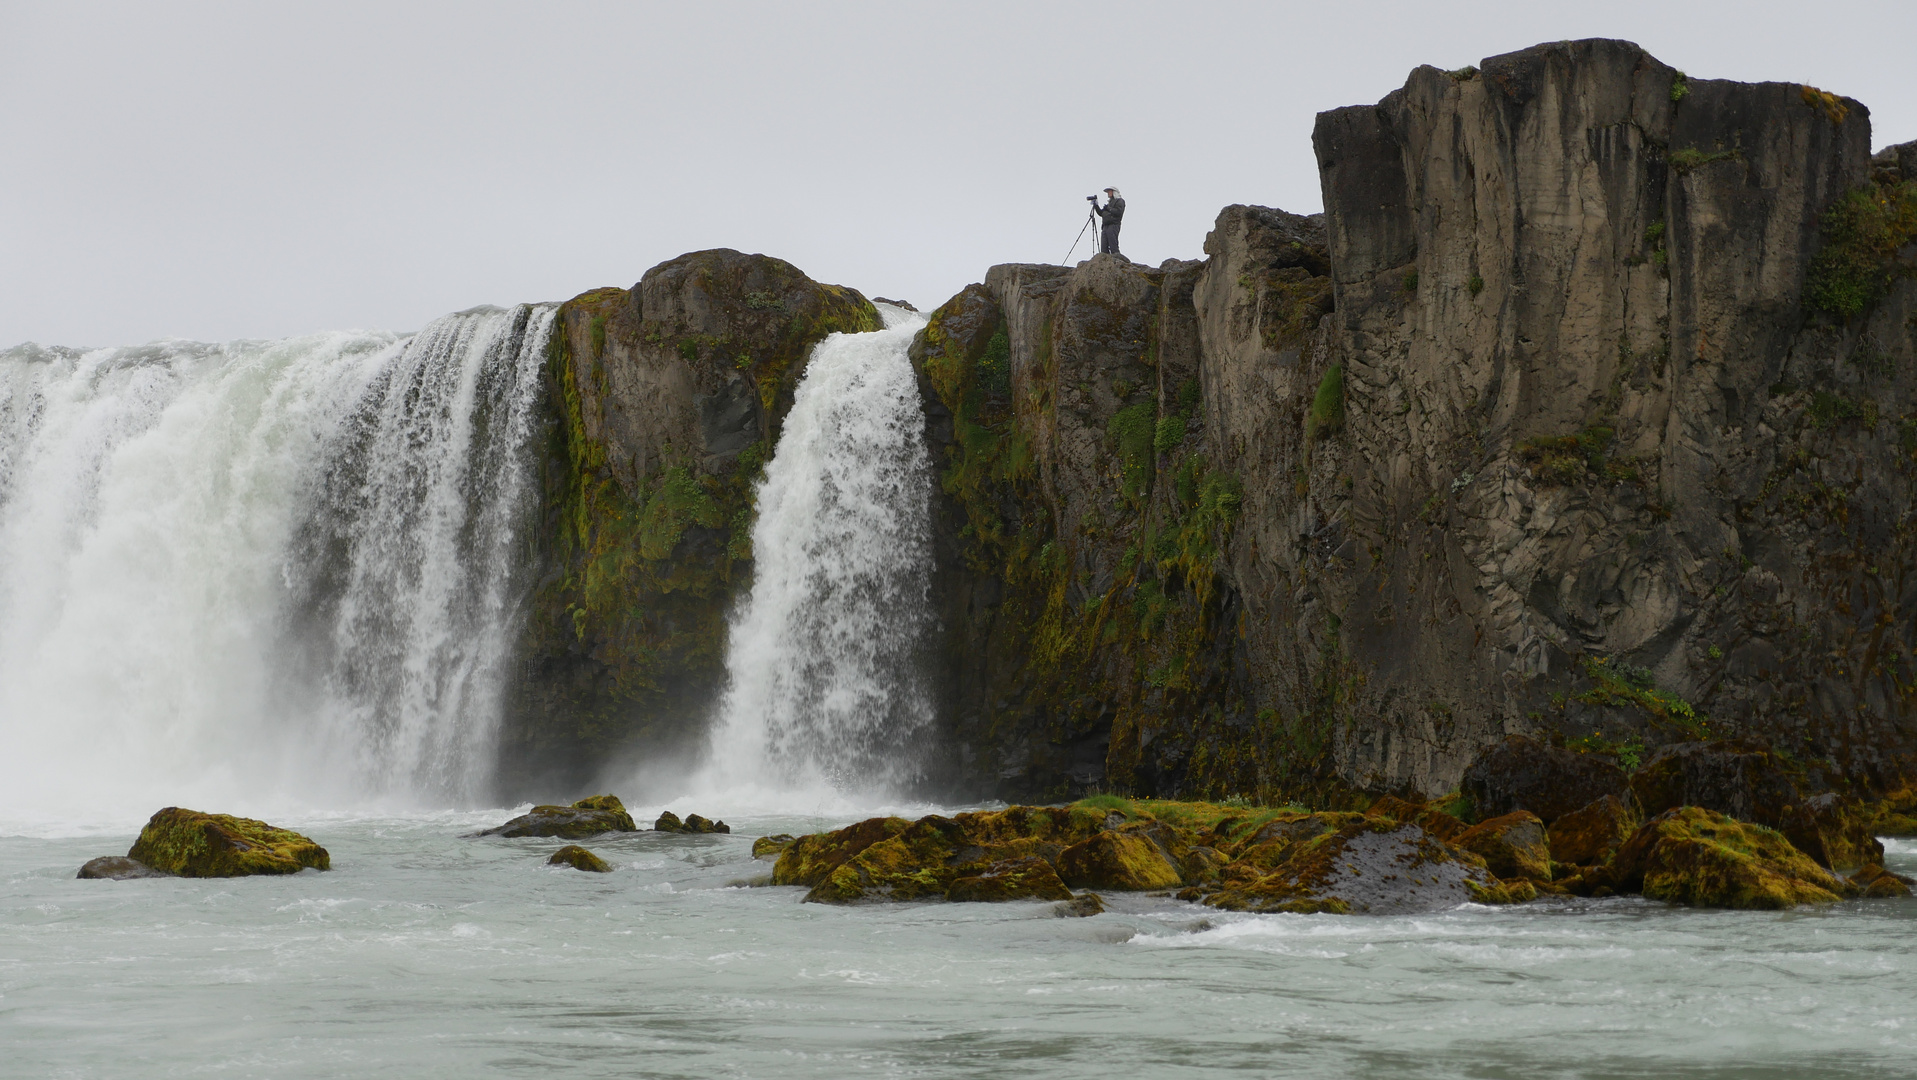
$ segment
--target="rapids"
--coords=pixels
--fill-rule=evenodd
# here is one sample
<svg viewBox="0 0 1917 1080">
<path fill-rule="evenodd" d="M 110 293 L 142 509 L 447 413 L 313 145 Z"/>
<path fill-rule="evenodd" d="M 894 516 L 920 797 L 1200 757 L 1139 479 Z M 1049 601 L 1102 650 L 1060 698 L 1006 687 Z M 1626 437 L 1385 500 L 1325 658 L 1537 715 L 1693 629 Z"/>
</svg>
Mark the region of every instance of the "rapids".
<svg viewBox="0 0 1917 1080">
<path fill-rule="evenodd" d="M 1637 899 L 1577 900 L 1399 918 L 1226 914 L 1164 898 L 1112 895 L 1112 911 L 1087 919 L 1054 919 L 1049 903 L 830 906 L 799 903 L 802 889 L 735 885 L 768 872 L 749 852 L 753 835 L 842 825 L 846 818 L 732 817 L 732 836 L 637 834 L 584 841 L 617 868 L 604 876 L 542 865 L 563 840 L 467 840 L 459 834 L 505 819 L 503 811 L 383 817 L 319 815 L 287 821 L 331 848 L 335 872 L 227 880 L 72 881 L 81 860 L 130 843 L 128 828 L 79 836 L 0 836 L 0 1037 L 7 1076 L 145 1080 L 154 1077 L 819 1077 L 872 1076 L 1073 1078 L 1219 1076 L 1752 1080 L 1910 1076 L 1917 1065 L 1917 900 L 1861 901 L 1783 913 L 1692 911 Z M 1891 867 L 1917 872 L 1917 843 L 1891 841 Z"/>
</svg>

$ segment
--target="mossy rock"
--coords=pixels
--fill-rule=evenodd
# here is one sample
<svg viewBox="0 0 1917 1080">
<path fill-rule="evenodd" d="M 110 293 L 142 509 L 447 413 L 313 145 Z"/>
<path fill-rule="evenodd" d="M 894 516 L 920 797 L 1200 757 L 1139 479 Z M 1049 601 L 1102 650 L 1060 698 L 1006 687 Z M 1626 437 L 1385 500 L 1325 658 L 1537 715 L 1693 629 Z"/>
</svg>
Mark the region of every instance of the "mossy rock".
<svg viewBox="0 0 1917 1080">
<path fill-rule="evenodd" d="M 796 842 L 796 838 L 790 834 L 777 834 L 756 838 L 753 844 L 752 853 L 755 858 L 762 858 L 776 856 L 780 854 Z"/>
<path fill-rule="evenodd" d="M 1548 829 L 1548 840 L 1552 859 L 1562 864 L 1590 866 L 1607 862 L 1619 847 L 1639 826 L 1642 820 L 1632 805 L 1614 795 L 1608 795 L 1553 821 Z"/>
<path fill-rule="evenodd" d="M 961 853 L 970 846 L 961 826 L 950 818 L 930 814 L 892 835 L 872 843 L 831 869 L 806 896 L 806 902 L 841 903 L 872 899 L 913 900 L 941 898 L 961 873 Z"/>
<path fill-rule="evenodd" d="M 1470 828 L 1451 842 L 1456 846 L 1484 857 L 1488 869 L 1502 879 L 1551 880 L 1551 851 L 1543 823 L 1532 813 L 1520 810 L 1491 819 Z"/>
<path fill-rule="evenodd" d="M 617 798 L 609 794 L 581 799 L 569 806 L 540 805 L 500 826 L 480 832 L 480 836 L 527 837 L 555 837 L 574 839 L 615 831 L 636 832 L 636 824 Z"/>
<path fill-rule="evenodd" d="M 1059 859 L 1060 877 L 1072 887 L 1128 891 L 1152 891 L 1178 887 L 1182 882 L 1181 871 L 1173 856 L 1144 832 L 1115 830 L 1100 833 L 1064 850 Z"/>
<path fill-rule="evenodd" d="M 330 857 L 327 850 L 303 835 L 255 820 L 168 807 L 152 816 L 126 857 L 161 873 L 192 877 L 230 877 L 260 874 L 289 874 L 305 869 L 330 870 Z"/>
<path fill-rule="evenodd" d="M 781 853 L 772 874 L 772 885 L 817 886 L 837 867 L 872 845 L 909 828 L 913 823 L 903 818 L 889 817 L 868 819 L 838 830 L 799 837 Z"/>
<path fill-rule="evenodd" d="M 1042 900 L 1073 900 L 1073 893 L 1062 882 L 1052 864 L 1037 855 L 994 862 L 955 878 L 948 887 L 947 899 L 957 902 L 996 902 L 1031 899 Z"/>
<path fill-rule="evenodd" d="M 1646 822 L 1621 846 L 1609 869 L 1614 889 L 1679 904 L 1743 909 L 1780 910 L 1800 904 L 1834 902 L 1845 890 L 1844 884 L 1793 845 L 1777 830 L 1740 821 L 1701 807 L 1682 807 L 1663 812 Z"/>
<path fill-rule="evenodd" d="M 683 821 L 669 810 L 660 815 L 653 826 L 654 831 L 691 834 L 729 834 L 731 830 L 723 821 L 714 821 L 697 814 L 691 814 Z"/>
<path fill-rule="evenodd" d="M 547 861 L 548 865 L 559 866 L 569 866 L 578 870 L 599 873 L 610 873 L 613 868 L 596 854 L 579 845 L 567 845 L 554 853 Z"/>
<path fill-rule="evenodd" d="M 1876 810 L 1851 797 L 1827 791 L 1786 808 L 1779 816 L 1777 827 L 1793 845 L 1827 869 L 1846 871 L 1872 864 L 1881 864 L 1884 856 L 1883 846 L 1873 833 Z"/>
<path fill-rule="evenodd" d="M 1236 862 L 1224 870 L 1224 888 L 1204 896 L 1202 889 L 1188 896 L 1224 909 L 1272 912 L 1400 914 L 1449 909 L 1464 903 L 1514 903 L 1535 898 L 1535 890 L 1526 882 L 1503 883 L 1490 873 L 1480 856 L 1445 843 L 1420 826 L 1380 815 L 1368 817 L 1352 814 L 1333 829 L 1291 842 L 1274 871 L 1257 876 L 1240 871 Z M 1248 848 L 1247 855 L 1266 850 L 1278 840 Z"/>
<path fill-rule="evenodd" d="M 1847 883 L 1851 892 L 1860 894 L 1866 898 L 1898 898 L 1912 896 L 1912 878 L 1887 871 L 1881 864 L 1870 864 L 1859 869 Z"/>
</svg>

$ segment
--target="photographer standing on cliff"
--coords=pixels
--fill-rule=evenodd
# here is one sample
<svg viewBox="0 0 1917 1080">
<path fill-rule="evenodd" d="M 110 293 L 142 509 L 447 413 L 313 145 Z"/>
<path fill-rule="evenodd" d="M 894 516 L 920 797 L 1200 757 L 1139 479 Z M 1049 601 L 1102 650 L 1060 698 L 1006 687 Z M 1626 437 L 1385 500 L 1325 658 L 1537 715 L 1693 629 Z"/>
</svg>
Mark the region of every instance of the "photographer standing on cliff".
<svg viewBox="0 0 1917 1080">
<path fill-rule="evenodd" d="M 1103 191 L 1107 197 L 1107 204 L 1101 208 L 1097 202 L 1097 196 L 1087 196 L 1094 211 L 1102 221 L 1100 253 L 1120 254 L 1118 239 L 1121 222 L 1125 207 L 1125 203 L 1116 188 L 1108 187 Z"/>
</svg>

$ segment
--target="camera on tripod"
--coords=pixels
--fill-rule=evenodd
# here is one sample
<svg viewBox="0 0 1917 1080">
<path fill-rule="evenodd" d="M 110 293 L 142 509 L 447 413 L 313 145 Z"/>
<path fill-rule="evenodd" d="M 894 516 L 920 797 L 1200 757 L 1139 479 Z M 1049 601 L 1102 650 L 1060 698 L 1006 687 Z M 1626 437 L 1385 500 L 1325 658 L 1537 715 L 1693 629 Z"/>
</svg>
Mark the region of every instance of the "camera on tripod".
<svg viewBox="0 0 1917 1080">
<path fill-rule="evenodd" d="M 1097 199 L 1097 195 L 1090 195 L 1085 198 L 1090 202 L 1095 203 Z"/>
</svg>

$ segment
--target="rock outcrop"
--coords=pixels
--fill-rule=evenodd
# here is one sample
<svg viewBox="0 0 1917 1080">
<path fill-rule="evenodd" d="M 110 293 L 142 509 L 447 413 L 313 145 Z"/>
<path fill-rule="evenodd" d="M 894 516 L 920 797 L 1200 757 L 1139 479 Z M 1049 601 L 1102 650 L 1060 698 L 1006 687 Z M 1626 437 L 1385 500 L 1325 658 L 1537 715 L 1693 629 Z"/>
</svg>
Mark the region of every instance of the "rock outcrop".
<svg viewBox="0 0 1917 1080">
<path fill-rule="evenodd" d="M 664 758 L 692 747 L 723 676 L 725 616 L 738 586 L 749 579 L 753 486 L 775 442 L 813 345 L 833 331 L 879 330 L 877 310 L 856 290 L 814 282 L 783 260 L 722 249 L 688 254 L 654 267 L 631 290 L 611 288 L 585 293 L 561 306 L 547 365 L 553 427 L 543 463 L 543 504 L 532 597 L 516 675 L 510 684 L 501 743 L 501 782 L 510 796 L 529 790 L 578 788 L 619 755 Z"/>
<path fill-rule="evenodd" d="M 1574 758 L 1534 782 L 1572 780 L 1548 806 L 1508 774 L 1475 782 L 1486 815 L 1528 808 L 1544 822 L 1625 792 L 1621 767 L 1686 743 L 1735 738 L 1798 763 L 1794 806 L 1827 789 L 1860 796 L 1897 789 L 1917 773 L 1917 615 L 1917 531 L 1917 177 L 1904 147 L 1871 158 L 1868 110 L 1812 87 L 1690 79 L 1625 41 L 1541 45 L 1452 73 L 1424 67 L 1379 104 L 1321 113 L 1315 134 L 1326 212 L 1319 218 L 1229 206 L 1206 241 L 1206 260 L 1143 267 L 1103 254 L 1075 267 L 1000 265 L 937 310 L 915 348 L 939 478 L 935 598 L 945 633 L 937 677 L 945 725 L 934 781 L 958 796 L 1062 797 L 1099 785 L 1143 794 L 1360 804 L 1359 791 L 1445 795 L 1487 749 L 1520 735 Z"/>
<path fill-rule="evenodd" d="M 584 872 L 609 873 L 613 868 L 600 857 L 588 849 L 578 845 L 567 845 L 552 854 L 547 861 L 548 865 L 567 866 Z"/>
<path fill-rule="evenodd" d="M 154 814 L 124 858 L 113 857 L 91 860 L 81 871 L 79 877 L 123 879 L 154 876 L 227 877 L 297 873 L 304 869 L 331 870 L 328 850 L 303 835 L 255 820 L 168 806 Z"/>
<path fill-rule="evenodd" d="M 636 824 L 618 799 L 610 794 L 581 799 L 569 806 L 539 805 L 502 825 L 481 832 L 475 835 L 515 838 L 528 837 L 554 837 L 577 839 L 609 832 L 636 832 Z"/>
<path fill-rule="evenodd" d="M 906 819 L 870 819 L 830 833 L 801 837 L 783 851 L 772 877 L 772 884 L 809 886 L 806 901 L 834 903 L 919 900 L 988 901 L 1050 899 L 1073 902 L 1069 914 L 1092 914 L 1104 908 L 1092 893 L 1073 898 L 1073 888 L 1160 893 L 1180 888 L 1179 896 L 1234 910 L 1351 913 L 1386 913 L 1437 910 L 1469 902 L 1506 903 L 1534 899 L 1536 889 L 1526 880 L 1500 881 L 1479 856 L 1446 843 L 1415 822 L 1352 813 L 1310 814 L 1284 809 L 1244 811 L 1201 803 L 1135 803 L 1104 797 L 1064 807 L 1012 807 L 1002 811 Z"/>
<path fill-rule="evenodd" d="M 730 828 L 725 822 L 710 820 L 698 814 L 690 814 L 683 820 L 670 811 L 665 811 L 657 818 L 653 827 L 653 831 L 692 834 L 730 833 Z M 758 847 L 755 842 L 755 855 Z"/>
</svg>

